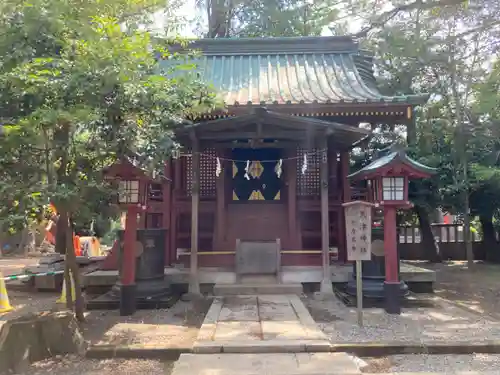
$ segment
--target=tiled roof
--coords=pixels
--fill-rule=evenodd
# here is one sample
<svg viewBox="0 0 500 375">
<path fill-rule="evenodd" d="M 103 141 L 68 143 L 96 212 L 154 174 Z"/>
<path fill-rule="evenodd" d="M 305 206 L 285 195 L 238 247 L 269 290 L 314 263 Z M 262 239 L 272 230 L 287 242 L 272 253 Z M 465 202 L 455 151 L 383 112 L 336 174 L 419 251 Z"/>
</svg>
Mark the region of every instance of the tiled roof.
<svg viewBox="0 0 500 375">
<path fill-rule="evenodd" d="M 400 163 L 405 164 L 416 170 L 425 174 L 433 175 L 438 169 L 427 166 L 416 161 L 411 158 L 402 150 L 397 151 L 393 151 L 386 155 L 380 157 L 376 159 L 366 166 L 358 171 L 348 176 L 348 178 L 354 179 L 358 179 L 363 178 L 366 176 L 370 176 L 378 170 L 382 168 L 390 165 L 394 163 Z"/>
<path fill-rule="evenodd" d="M 201 39 L 194 42 L 192 48 L 201 49 L 202 55 L 197 61 L 198 71 L 206 82 L 214 85 L 227 105 L 248 105 L 318 103 L 355 103 L 384 102 L 420 104 L 427 100 L 427 95 L 393 96 L 384 96 L 376 89 L 371 57 L 360 52 L 357 46 L 349 37 L 308 37 L 302 38 L 221 39 Z"/>
</svg>

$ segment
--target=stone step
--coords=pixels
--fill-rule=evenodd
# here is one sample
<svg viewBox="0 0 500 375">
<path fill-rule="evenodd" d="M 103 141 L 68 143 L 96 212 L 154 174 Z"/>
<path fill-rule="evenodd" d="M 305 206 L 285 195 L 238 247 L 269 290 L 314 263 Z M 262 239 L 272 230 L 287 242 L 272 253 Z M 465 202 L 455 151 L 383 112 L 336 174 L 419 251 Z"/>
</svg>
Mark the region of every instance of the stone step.
<svg viewBox="0 0 500 375">
<path fill-rule="evenodd" d="M 242 284 L 278 284 L 278 281 L 276 275 L 255 274 L 257 275 L 244 275 L 240 276 L 239 283 Z"/>
<path fill-rule="evenodd" d="M 302 284 L 298 283 L 297 284 L 291 283 L 282 284 L 274 283 L 270 283 L 266 284 L 262 283 L 253 283 L 245 282 L 247 283 L 229 284 L 215 284 L 213 291 L 215 296 L 242 295 L 267 295 L 271 294 L 276 295 L 287 295 L 294 294 L 298 295 L 302 294 L 303 290 Z"/>
<path fill-rule="evenodd" d="M 361 372 L 350 356 L 344 353 L 289 353 L 231 354 L 182 354 L 174 366 L 172 375 L 296 375 L 361 375 Z"/>
</svg>

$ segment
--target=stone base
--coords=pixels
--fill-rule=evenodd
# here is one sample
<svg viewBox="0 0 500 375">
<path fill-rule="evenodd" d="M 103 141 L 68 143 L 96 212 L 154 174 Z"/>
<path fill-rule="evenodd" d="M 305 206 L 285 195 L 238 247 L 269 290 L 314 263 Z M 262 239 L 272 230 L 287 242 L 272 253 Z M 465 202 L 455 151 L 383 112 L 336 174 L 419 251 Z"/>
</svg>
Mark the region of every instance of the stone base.
<svg viewBox="0 0 500 375">
<path fill-rule="evenodd" d="M 362 281 L 363 296 L 366 298 L 381 299 L 385 299 L 385 281 L 383 277 L 378 278 L 376 277 L 364 278 L 363 276 Z M 347 283 L 346 293 L 352 296 L 356 296 L 357 294 L 356 280 L 354 276 Z M 398 284 L 400 289 L 397 292 L 400 298 L 401 298 L 407 295 L 409 291 L 408 287 L 404 281 L 400 281 Z"/>
<path fill-rule="evenodd" d="M 331 280 L 322 280 L 320 286 L 320 293 L 325 296 L 329 296 L 329 295 L 333 296 L 334 295 L 333 290 L 333 288 Z"/>
<path fill-rule="evenodd" d="M 401 292 L 403 282 L 384 282 L 385 302 L 385 309 L 387 313 L 392 314 L 401 314 L 401 301 L 402 297 Z"/>
<path fill-rule="evenodd" d="M 119 307 L 121 316 L 126 316 L 134 314 L 137 308 L 136 303 L 136 289 L 137 289 L 135 284 L 125 285 L 119 285 L 120 290 Z"/>
<path fill-rule="evenodd" d="M 87 309 L 91 310 L 110 309 L 117 309 L 131 311 L 133 304 L 138 309 L 147 309 L 166 308 L 171 306 L 177 301 L 177 297 L 174 297 L 169 285 L 162 279 L 139 280 L 133 288 L 126 288 L 117 282 L 109 292 L 92 300 L 87 303 Z M 129 299 L 130 297 L 134 302 L 128 301 L 128 305 L 122 307 L 120 301 Z M 130 313 L 125 314 L 130 316 Z"/>
<path fill-rule="evenodd" d="M 87 310 L 115 310 L 120 308 L 120 299 L 115 296 L 115 294 L 107 293 L 87 302 Z M 165 296 L 161 298 L 151 299 L 136 299 L 136 309 L 157 309 L 168 308 L 172 306 L 177 302 L 178 298 L 177 296 Z"/>
<path fill-rule="evenodd" d="M 402 307 L 407 308 L 435 307 L 435 303 L 430 299 L 413 294 L 409 294 L 400 297 L 400 302 Z M 346 292 L 347 284 L 336 284 L 334 287 L 334 293 L 346 306 L 351 307 L 357 307 L 357 298 Z M 363 297 L 363 308 L 385 308 L 386 304 L 384 298 L 369 298 Z"/>
</svg>

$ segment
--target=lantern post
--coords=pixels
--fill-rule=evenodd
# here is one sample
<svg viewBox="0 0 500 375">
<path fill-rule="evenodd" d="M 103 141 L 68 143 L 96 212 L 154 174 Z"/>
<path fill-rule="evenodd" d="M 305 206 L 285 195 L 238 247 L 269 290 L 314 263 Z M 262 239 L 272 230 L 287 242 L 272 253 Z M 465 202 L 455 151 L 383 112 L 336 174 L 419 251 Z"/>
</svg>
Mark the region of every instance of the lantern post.
<svg viewBox="0 0 500 375">
<path fill-rule="evenodd" d="M 399 254 L 397 248 L 397 228 L 396 217 L 398 209 L 407 209 L 412 207 L 408 197 L 408 186 L 410 178 L 427 178 L 435 173 L 435 169 L 424 165 L 408 157 L 404 151 L 397 146 L 381 151 L 381 156 L 365 167 L 349 176 L 352 180 L 366 180 L 369 185 L 372 195 L 368 199 L 383 209 L 384 223 L 384 258 L 385 267 L 384 295 L 386 311 L 391 314 L 401 314 L 401 299 L 407 292 L 407 287 L 399 278 Z"/>
<path fill-rule="evenodd" d="M 114 203 L 118 205 L 121 210 L 125 212 L 125 226 L 123 236 L 123 245 L 121 249 L 119 269 L 119 280 L 116 285 L 115 289 L 119 298 L 119 305 L 120 315 L 131 315 L 135 312 L 137 307 L 136 296 L 137 292 L 136 279 L 136 249 L 138 222 L 138 215 L 146 209 L 147 190 L 149 179 L 140 169 L 136 167 L 132 161 L 125 158 L 105 169 L 105 179 L 114 183 L 117 190 Z"/>
<path fill-rule="evenodd" d="M 135 250 L 137 237 L 138 221 L 138 215 L 144 208 L 146 196 L 146 190 L 142 185 L 138 179 L 119 180 L 118 199 L 118 204 L 126 209 L 126 216 L 125 220 L 122 268 L 120 284 L 120 315 L 132 315 L 136 310 L 136 281 L 135 283 L 136 257 Z"/>
</svg>

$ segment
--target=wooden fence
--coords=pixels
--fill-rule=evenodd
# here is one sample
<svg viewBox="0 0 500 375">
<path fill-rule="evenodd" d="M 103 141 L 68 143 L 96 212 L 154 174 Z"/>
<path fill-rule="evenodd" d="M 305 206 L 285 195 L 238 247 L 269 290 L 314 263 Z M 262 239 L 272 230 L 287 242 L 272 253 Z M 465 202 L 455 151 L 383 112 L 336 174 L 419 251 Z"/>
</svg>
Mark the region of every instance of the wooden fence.
<svg viewBox="0 0 500 375">
<path fill-rule="evenodd" d="M 431 224 L 432 231 L 439 248 L 440 253 L 443 259 L 462 260 L 466 260 L 466 252 L 464 240 L 464 232 L 462 224 Z M 403 226 L 398 228 L 398 249 L 400 253 L 401 259 L 412 260 L 426 260 L 425 250 L 421 244 L 421 235 L 419 227 L 407 227 Z M 472 238 L 472 242 L 475 259 L 479 260 L 483 260 L 485 256 L 482 246 L 482 240 L 480 235 L 476 232 L 471 232 Z"/>
</svg>

